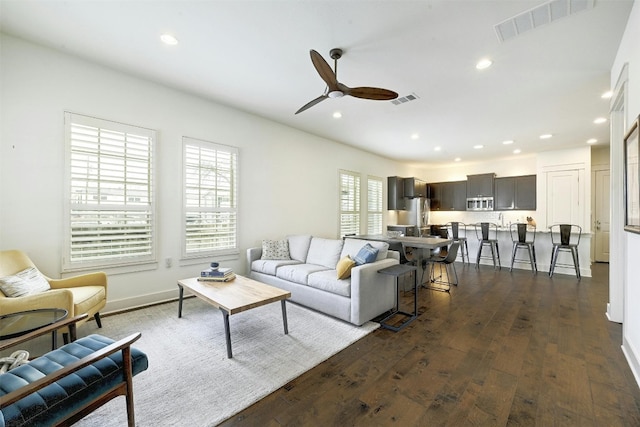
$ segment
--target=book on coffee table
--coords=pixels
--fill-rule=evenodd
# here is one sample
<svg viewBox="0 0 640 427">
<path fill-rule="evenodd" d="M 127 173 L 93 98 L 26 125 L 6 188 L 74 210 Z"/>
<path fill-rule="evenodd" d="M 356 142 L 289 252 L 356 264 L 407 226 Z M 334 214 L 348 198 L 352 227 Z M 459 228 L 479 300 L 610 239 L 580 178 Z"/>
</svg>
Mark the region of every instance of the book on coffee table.
<svg viewBox="0 0 640 427">
<path fill-rule="evenodd" d="M 218 277 L 210 276 L 206 277 L 202 277 L 202 276 L 198 278 L 199 281 L 220 282 L 228 282 L 234 280 L 237 276 L 233 273 L 227 275 Z"/>
</svg>

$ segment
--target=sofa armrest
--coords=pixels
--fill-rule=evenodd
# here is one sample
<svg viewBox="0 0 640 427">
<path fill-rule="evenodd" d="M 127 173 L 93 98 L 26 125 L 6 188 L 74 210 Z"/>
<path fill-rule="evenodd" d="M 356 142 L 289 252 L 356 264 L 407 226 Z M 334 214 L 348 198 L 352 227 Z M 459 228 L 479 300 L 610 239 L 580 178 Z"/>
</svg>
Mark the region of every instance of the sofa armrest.
<svg viewBox="0 0 640 427">
<path fill-rule="evenodd" d="M 261 258 L 262 254 L 262 248 L 260 247 L 253 247 L 255 248 L 251 248 L 247 249 L 247 268 L 250 272 L 252 262 Z"/>
<path fill-rule="evenodd" d="M 141 333 L 138 332 L 116 342 L 70 364 L 20 388 L 0 397 L 0 407 L 5 407 L 12 404 L 25 397 L 61 379 L 118 351 L 123 350 L 123 359 L 125 375 L 130 379 L 132 375 L 131 370 L 131 366 L 130 345 L 141 337 Z"/>
<path fill-rule="evenodd" d="M 399 261 L 393 258 L 387 258 L 385 259 L 355 267 L 351 270 L 351 322 L 355 324 L 359 325 L 394 307 L 395 302 L 395 283 L 392 276 L 384 275 L 378 273 L 379 270 L 398 264 Z"/>
</svg>

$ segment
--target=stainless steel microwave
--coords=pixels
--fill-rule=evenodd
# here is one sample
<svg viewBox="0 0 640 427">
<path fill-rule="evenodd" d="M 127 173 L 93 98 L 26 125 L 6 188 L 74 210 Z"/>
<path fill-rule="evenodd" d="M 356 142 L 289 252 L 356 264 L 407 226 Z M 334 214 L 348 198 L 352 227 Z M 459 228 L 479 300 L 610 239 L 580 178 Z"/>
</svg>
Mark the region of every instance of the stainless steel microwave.
<svg viewBox="0 0 640 427">
<path fill-rule="evenodd" d="M 474 197 L 472 198 L 467 198 L 467 206 L 466 211 L 494 211 L 494 201 L 493 197 Z"/>
</svg>

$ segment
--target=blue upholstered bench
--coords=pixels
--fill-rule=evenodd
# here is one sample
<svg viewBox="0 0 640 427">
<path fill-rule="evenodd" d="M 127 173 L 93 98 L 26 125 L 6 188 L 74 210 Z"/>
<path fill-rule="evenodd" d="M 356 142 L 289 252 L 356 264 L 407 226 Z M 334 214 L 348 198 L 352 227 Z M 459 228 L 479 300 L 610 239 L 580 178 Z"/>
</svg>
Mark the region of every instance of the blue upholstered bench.
<svg viewBox="0 0 640 427">
<path fill-rule="evenodd" d="M 25 364 L 0 375 L 0 427 L 70 425 L 113 398 L 122 395 L 126 396 L 126 402 L 129 425 L 134 426 L 132 377 L 148 368 L 148 360 L 146 354 L 130 346 L 142 335 L 137 333 L 116 342 L 100 335 L 91 335 L 65 345 Z"/>
</svg>

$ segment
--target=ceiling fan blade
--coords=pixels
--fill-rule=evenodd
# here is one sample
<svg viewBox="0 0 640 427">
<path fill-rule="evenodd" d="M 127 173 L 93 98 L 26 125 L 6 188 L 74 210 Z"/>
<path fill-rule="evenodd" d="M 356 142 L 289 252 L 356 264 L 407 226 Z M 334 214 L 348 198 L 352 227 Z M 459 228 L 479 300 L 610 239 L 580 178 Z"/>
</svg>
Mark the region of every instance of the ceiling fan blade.
<svg viewBox="0 0 640 427">
<path fill-rule="evenodd" d="M 328 87 L 330 92 L 338 89 L 338 84 L 336 76 L 334 72 L 329 65 L 320 54 L 316 51 L 312 49 L 310 52 L 311 59 L 313 64 L 321 78 L 324 80 Z"/>
<path fill-rule="evenodd" d="M 345 95 L 349 95 L 354 97 L 373 100 L 392 100 L 397 98 L 398 94 L 393 91 L 385 89 L 372 87 L 362 87 L 350 88 L 344 85 L 339 84 L 341 90 Z"/>
<path fill-rule="evenodd" d="M 304 111 L 313 106 L 328 98 L 328 96 L 326 95 L 321 95 L 321 96 L 309 102 L 300 108 L 295 114 L 297 114 Z"/>
</svg>

